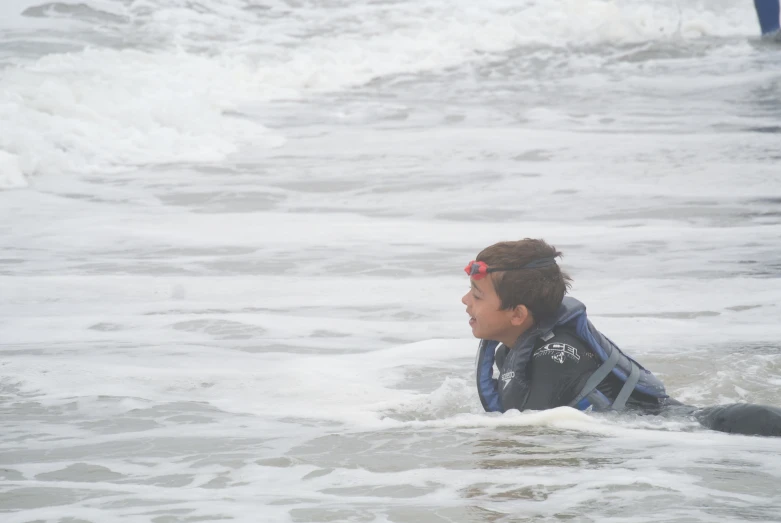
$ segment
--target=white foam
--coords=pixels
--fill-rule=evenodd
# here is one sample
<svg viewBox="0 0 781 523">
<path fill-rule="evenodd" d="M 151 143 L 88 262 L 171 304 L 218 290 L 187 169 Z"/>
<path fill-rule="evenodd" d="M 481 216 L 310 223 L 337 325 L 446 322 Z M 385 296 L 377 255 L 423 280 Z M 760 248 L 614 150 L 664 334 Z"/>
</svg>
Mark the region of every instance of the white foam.
<svg viewBox="0 0 781 523">
<path fill-rule="evenodd" d="M 157 1 L 127 6 L 116 2 L 89 2 L 93 6 L 139 25 L 157 43 L 161 37 L 174 46 L 148 50 L 89 48 L 79 52 L 48 56 L 0 72 L 0 119 L 15 132 L 0 134 L 0 147 L 18 157 L 22 173 L 86 173 L 153 163 L 219 161 L 245 143 L 255 148 L 275 147 L 284 140 L 258 123 L 229 113 L 248 104 L 358 85 L 385 75 L 436 70 L 466 62 L 486 53 L 501 53 L 523 45 L 576 46 L 612 42 L 623 43 L 690 35 L 743 35 L 754 29 L 748 11 L 730 3 L 717 10 L 671 5 L 667 2 L 641 3 L 566 0 L 552 9 L 548 3 L 494 0 L 476 7 L 471 1 L 452 5 L 426 1 L 408 9 L 391 9 L 382 5 L 333 7 L 329 9 L 274 7 L 290 11 L 286 17 L 253 19 L 247 2 L 211 3 L 199 10 L 183 9 L 178 2 Z M 332 31 L 343 20 L 340 15 L 360 9 L 362 22 L 352 30 Z M 320 34 L 291 43 L 291 31 L 303 30 Z M 5 9 L 17 13 L 29 3 L 16 2 Z M 208 54 L 201 53 L 205 40 L 209 42 Z M 123 31 L 122 22 L 111 31 Z"/>
<path fill-rule="evenodd" d="M 64 19 L 52 20 L 40 16 L 34 17 L 22 14 L 30 8 L 46 5 L 38 0 L 4 0 L 0 5 L 0 37 L 4 36 L 3 31 L 15 32 L 22 30 L 31 31 L 27 34 L 34 34 L 33 31 L 44 29 L 64 29 L 75 28 L 81 25 L 77 21 Z M 62 5 L 67 5 L 69 2 L 62 2 Z M 95 0 L 88 0 L 93 4 Z M 105 1 L 104 6 L 109 3 Z"/>
<path fill-rule="evenodd" d="M 5 152 L 0 149 L 0 189 L 18 188 L 27 186 L 27 181 L 23 173 L 17 156 Z"/>
<path fill-rule="evenodd" d="M 0 72 L 5 86 L 0 101 L 0 118 L 16 131 L 0 135 L 0 146 L 19 157 L 22 170 L 25 174 L 68 172 L 86 173 L 152 163 L 217 161 L 234 151 L 238 142 L 250 142 L 259 147 L 280 145 L 282 139 L 257 123 L 224 114 L 236 100 L 229 95 L 234 78 L 243 74 L 243 68 L 234 69 L 230 63 L 224 67 L 208 58 L 174 52 L 153 54 L 139 51 L 87 50 L 78 54 L 45 56 L 32 66 L 10 69 Z"/>
</svg>

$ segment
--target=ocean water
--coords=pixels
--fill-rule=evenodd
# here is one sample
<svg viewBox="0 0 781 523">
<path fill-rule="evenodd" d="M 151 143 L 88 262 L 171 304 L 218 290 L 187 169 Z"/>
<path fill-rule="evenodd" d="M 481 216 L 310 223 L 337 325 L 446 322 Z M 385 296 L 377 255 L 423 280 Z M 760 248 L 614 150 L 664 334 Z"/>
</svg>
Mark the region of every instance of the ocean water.
<svg viewBox="0 0 781 523">
<path fill-rule="evenodd" d="M 469 284 L 461 269 L 482 248 L 501 239 L 544 238 L 564 252 L 562 265 L 575 279 L 572 295 L 587 303 L 593 323 L 665 381 L 673 397 L 700 406 L 742 401 L 781 406 L 781 46 L 762 42 L 750 0 L 489 0 L 478 2 L 431 0 L 3 0 L 0 4 L 0 520 L 4 523 L 202 522 L 512 522 L 516 521 L 685 522 L 781 521 L 781 439 L 729 435 L 706 430 L 692 419 L 665 416 L 589 415 L 569 409 L 484 414 L 473 385 L 475 349 L 460 298 Z"/>
</svg>

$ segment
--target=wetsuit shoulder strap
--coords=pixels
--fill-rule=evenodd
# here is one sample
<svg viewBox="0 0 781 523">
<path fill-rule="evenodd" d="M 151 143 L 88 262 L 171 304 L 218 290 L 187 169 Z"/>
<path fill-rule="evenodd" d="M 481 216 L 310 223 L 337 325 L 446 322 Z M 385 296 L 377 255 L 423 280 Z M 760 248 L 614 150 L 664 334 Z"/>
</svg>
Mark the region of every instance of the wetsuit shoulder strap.
<svg viewBox="0 0 781 523">
<path fill-rule="evenodd" d="M 597 387 L 610 373 L 616 366 L 620 357 L 619 351 L 614 350 L 609 358 L 589 377 L 581 391 L 574 400 L 569 403 L 570 407 L 578 407 L 579 402 L 594 392 Z M 631 370 L 619 393 L 609 407 L 615 410 L 621 410 L 625 408 L 627 401 L 634 390 L 640 378 L 640 369 L 638 365 L 631 361 Z"/>
<path fill-rule="evenodd" d="M 616 398 L 612 404 L 612 408 L 616 410 L 621 410 L 624 408 L 629 397 L 634 390 L 640 378 L 640 370 L 637 364 L 630 361 L 631 365 L 631 370 L 627 379 Z M 618 351 L 614 351 L 615 354 Z"/>
<path fill-rule="evenodd" d="M 589 377 L 581 391 L 569 405 L 571 407 L 576 407 L 580 401 L 594 391 L 597 387 L 604 379 L 614 369 L 618 362 L 620 357 L 619 351 L 614 350 L 606 361 Z M 625 392 L 623 387 L 621 393 Z M 631 393 L 631 388 L 629 392 Z"/>
</svg>

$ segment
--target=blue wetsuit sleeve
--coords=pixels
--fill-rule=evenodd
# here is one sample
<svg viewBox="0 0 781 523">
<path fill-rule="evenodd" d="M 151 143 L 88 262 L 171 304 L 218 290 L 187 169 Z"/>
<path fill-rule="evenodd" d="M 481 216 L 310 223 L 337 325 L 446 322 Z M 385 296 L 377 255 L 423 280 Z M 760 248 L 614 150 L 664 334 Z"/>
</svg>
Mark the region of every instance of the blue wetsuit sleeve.
<svg viewBox="0 0 781 523">
<path fill-rule="evenodd" d="M 502 408 L 497 385 L 497 380 L 493 379 L 493 369 L 495 352 L 498 342 L 484 342 L 480 343 L 476 359 L 476 378 L 478 393 L 484 409 L 488 412 L 501 412 Z"/>
</svg>

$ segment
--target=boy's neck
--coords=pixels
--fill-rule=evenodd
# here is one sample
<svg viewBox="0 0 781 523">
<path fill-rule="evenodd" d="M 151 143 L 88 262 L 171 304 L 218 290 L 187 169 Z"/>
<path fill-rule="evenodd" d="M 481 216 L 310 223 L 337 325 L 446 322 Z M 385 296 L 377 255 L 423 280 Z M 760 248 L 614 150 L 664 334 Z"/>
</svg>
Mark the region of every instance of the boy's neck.
<svg viewBox="0 0 781 523">
<path fill-rule="evenodd" d="M 508 336 L 503 340 L 498 340 L 510 349 L 511 349 L 516 345 L 518 341 L 527 331 L 531 330 L 534 326 L 534 321 L 530 314 L 526 320 L 516 329 L 508 333 Z"/>
</svg>

